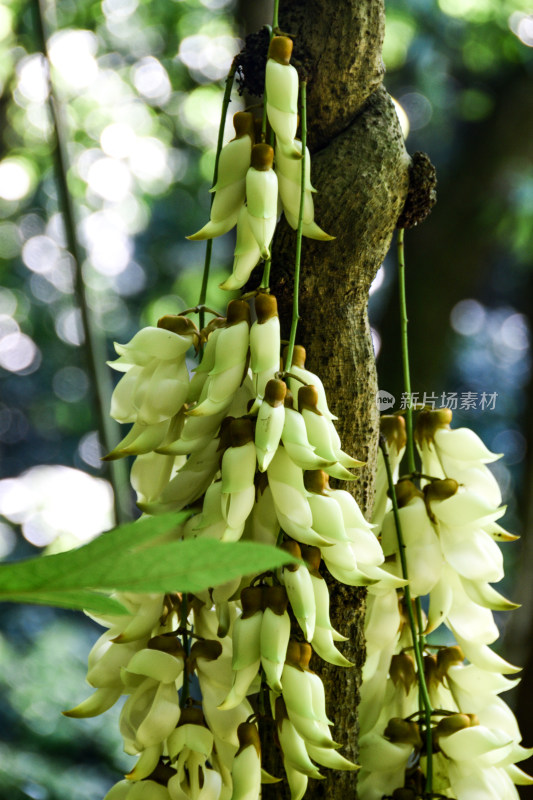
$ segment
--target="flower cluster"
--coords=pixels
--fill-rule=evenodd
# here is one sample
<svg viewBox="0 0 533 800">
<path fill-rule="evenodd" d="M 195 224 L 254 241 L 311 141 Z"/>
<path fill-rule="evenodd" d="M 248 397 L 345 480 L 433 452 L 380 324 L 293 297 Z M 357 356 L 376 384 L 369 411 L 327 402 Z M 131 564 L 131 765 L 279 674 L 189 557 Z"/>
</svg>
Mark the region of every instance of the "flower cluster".
<svg viewBox="0 0 533 800">
<path fill-rule="evenodd" d="M 401 416 L 383 416 L 382 427 L 395 486 L 396 510 L 386 494 L 387 481 L 384 456 L 380 453 L 374 522 L 378 524 L 388 572 L 409 578 L 409 595 L 382 587 L 370 590 L 366 623 L 367 660 L 363 671 L 359 794 L 363 800 L 380 800 L 385 796 L 414 798 L 423 794 L 431 757 L 432 789 L 441 796 L 464 800 L 479 798 L 519 798 L 514 784 L 532 784 L 533 780 L 515 764 L 533 753 L 519 745 L 521 738 L 514 714 L 499 696 L 518 682 L 504 676 L 519 671 L 489 648 L 499 635 L 491 611 L 517 607 L 490 586 L 504 577 L 502 555 L 497 543 L 516 539 L 496 522 L 504 514 L 499 487 L 486 464 L 498 459 L 469 428 L 450 429 L 452 413 L 449 409 L 423 410 L 418 417 L 414 434 L 421 461 L 421 489 L 414 484 L 415 476 L 397 479 L 406 442 L 405 423 Z M 444 624 L 457 644 L 430 646 L 425 637 Z M 414 655 L 415 639 L 422 659 L 426 700 L 420 707 L 421 678 Z M 418 630 L 414 637 L 408 621 L 407 603 L 414 604 Z M 417 598 L 429 596 L 426 617 Z"/>
<path fill-rule="evenodd" d="M 350 493 L 330 488 L 329 477 L 354 480 L 351 469 L 362 464 L 343 451 L 321 380 L 305 367 L 305 349 L 295 344 L 295 328 L 287 351 L 282 354 L 277 301 L 267 288 L 247 299 L 230 300 L 224 317 L 212 311 L 213 319 L 200 331 L 187 315 L 162 317 L 156 327 L 143 328 L 127 345 L 115 345 L 118 357 L 110 366 L 123 374 L 112 396 L 111 415 L 121 423 L 130 423 L 132 428 L 106 459 L 136 456 L 130 476 L 141 512 L 151 515 L 186 509 L 191 513 L 173 536 L 234 542 L 242 540 L 280 546 L 299 558 L 283 569 L 225 583 L 191 595 L 118 595 L 130 615 L 96 618 L 108 629 L 91 650 L 87 679 L 96 692 L 67 714 L 76 718 L 100 714 L 126 694 L 119 722 L 126 752 L 138 757 L 134 768 L 108 794 L 106 800 L 257 800 L 263 782 L 280 781 L 262 769 L 259 731 L 266 715 L 275 727 L 292 799 L 303 798 L 309 778 L 321 778 L 321 768 L 353 770 L 357 767 L 341 755 L 331 733 L 322 681 L 309 666 L 313 653 L 337 666 L 352 666 L 335 644 L 346 639 L 331 626 L 325 570 L 351 586 L 382 583 L 394 587 L 403 582 L 382 569 L 385 555 Z M 241 288 L 260 259 L 270 259 L 271 242 L 280 209 L 298 234 L 325 240 L 331 238 L 315 224 L 305 126 L 297 141 L 298 74 L 290 62 L 292 43 L 287 36 L 272 37 L 265 75 L 265 112 L 272 131 L 268 145 L 264 121 L 259 136 L 252 114 L 241 111 L 234 116 L 235 137 L 219 153 L 209 222 L 189 239 L 211 239 L 237 227 L 233 272 L 222 288 Z M 193 348 L 201 357 L 191 380 L 185 356 Z"/>
<path fill-rule="evenodd" d="M 298 119 L 298 73 L 290 63 L 293 41 L 287 36 L 274 36 L 270 44 L 265 80 L 266 112 L 271 128 L 276 138 L 276 148 L 261 140 L 260 132 L 256 133 L 253 114 L 249 112 L 239 112 L 234 115 L 235 138 L 221 150 L 216 183 L 211 190 L 214 194 L 209 222 L 199 231 L 187 238 L 194 240 L 208 239 L 224 234 L 236 225 L 237 232 L 232 275 L 220 286 L 229 290 L 241 288 L 248 280 L 253 269 L 261 259 L 270 259 L 270 246 L 281 207 L 289 225 L 297 230 L 302 194 L 302 142 L 296 138 Z M 333 239 L 314 222 L 313 188 L 310 177 L 310 154 L 306 148 L 303 194 L 302 231 L 304 236 L 325 241 Z"/>
<path fill-rule="evenodd" d="M 322 682 L 309 666 L 312 653 L 338 666 L 352 666 L 335 645 L 345 638 L 330 625 L 328 588 L 321 571 L 322 561 L 334 578 L 350 585 L 398 586 L 404 582 L 383 569 L 384 556 L 376 536 L 349 492 L 329 488 L 329 476 L 354 479 L 349 469 L 361 464 L 342 450 L 321 380 L 305 367 L 305 348 L 296 345 L 294 362 L 285 384 L 276 298 L 262 291 L 255 296 L 253 324 L 248 300 L 231 300 L 225 318 L 216 318 L 201 332 L 185 317 L 163 317 L 158 327 L 141 330 L 128 345 L 116 347 L 120 357 L 112 366 L 125 371 L 113 394 L 112 409 L 116 418 L 133 423 L 131 431 L 109 457 L 137 454 L 131 473 L 140 508 L 149 515 L 188 507 L 193 513 L 178 531 L 181 538 L 204 537 L 233 542 L 242 539 L 281 546 L 303 561 L 245 581 L 238 579 L 185 598 L 158 595 L 120 596 L 131 616 L 97 618 L 108 629 L 91 650 L 87 680 L 97 691 L 68 714 L 77 717 L 99 714 L 127 694 L 119 722 L 127 753 L 139 756 L 134 769 L 109 794 L 107 799 L 144 797 L 153 783 L 162 798 L 258 798 L 262 779 L 258 727 L 262 713 L 257 701 L 258 692 L 268 693 L 292 798 L 302 798 L 309 778 L 321 778 L 320 768 L 353 769 L 357 767 L 338 753 L 330 731 Z M 185 366 L 186 349 L 201 342 L 204 353 L 191 381 Z M 200 685 L 196 704 L 191 699 L 193 674 Z"/>
</svg>

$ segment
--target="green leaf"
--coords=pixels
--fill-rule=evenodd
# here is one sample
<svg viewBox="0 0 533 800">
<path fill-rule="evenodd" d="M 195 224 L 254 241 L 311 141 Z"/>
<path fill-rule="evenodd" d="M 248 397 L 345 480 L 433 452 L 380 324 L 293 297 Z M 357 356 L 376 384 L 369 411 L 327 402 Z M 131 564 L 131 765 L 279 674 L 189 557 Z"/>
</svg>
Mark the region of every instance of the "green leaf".
<svg viewBox="0 0 533 800">
<path fill-rule="evenodd" d="M 155 539 L 173 534 L 189 516 L 189 511 L 153 517 L 148 517 L 112 530 L 79 549 L 59 554 L 39 557 L 0 566 L 0 600 L 51 605 L 64 608 L 85 609 L 98 613 L 125 613 L 124 607 L 117 601 L 98 592 L 197 592 L 241 576 L 254 574 L 290 563 L 300 563 L 284 551 L 275 547 L 247 542 L 223 543 L 216 540 L 196 539 L 173 541 L 147 546 Z"/>
<path fill-rule="evenodd" d="M 277 568 L 288 563 L 301 563 L 285 551 L 268 545 L 247 542 L 225 543 L 209 539 L 190 539 L 155 546 L 136 552 L 125 553 L 113 563 L 103 561 L 92 564 L 83 576 L 84 582 L 93 588 L 134 592 L 195 592 L 224 583 L 237 577 L 256 574 L 268 570 Z"/>
<path fill-rule="evenodd" d="M 75 609 L 85 609 L 94 613 L 124 614 L 129 612 L 118 601 L 96 592 L 102 587 L 94 585 L 94 580 L 85 578 L 94 564 L 106 564 L 112 569 L 116 563 L 134 549 L 147 544 L 151 541 L 174 531 L 190 516 L 189 512 L 172 513 L 156 517 L 147 517 L 118 527 L 103 534 L 91 542 L 75 550 L 49 556 L 42 556 L 17 562 L 0 565 L 0 601 L 30 603 Z"/>
<path fill-rule="evenodd" d="M 85 610 L 95 614 L 127 614 L 128 610 L 115 599 L 91 590 L 68 591 L 56 591 L 52 590 L 31 590 L 26 593 L 16 591 L 12 593 L 0 591 L 0 601 L 24 603 L 51 606 L 73 610 Z"/>
</svg>

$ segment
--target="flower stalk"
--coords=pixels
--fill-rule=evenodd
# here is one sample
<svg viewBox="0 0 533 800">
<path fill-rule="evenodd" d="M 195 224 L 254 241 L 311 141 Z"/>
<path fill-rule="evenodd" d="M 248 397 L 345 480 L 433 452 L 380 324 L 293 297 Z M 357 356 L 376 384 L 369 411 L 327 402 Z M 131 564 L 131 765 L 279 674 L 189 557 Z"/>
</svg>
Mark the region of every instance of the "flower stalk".
<svg viewBox="0 0 533 800">
<path fill-rule="evenodd" d="M 401 340 L 404 389 L 408 399 L 406 414 L 407 451 L 408 471 L 414 474 L 415 468 L 413 425 L 413 410 L 411 406 L 411 386 L 409 362 L 408 339 L 408 323 L 405 280 L 405 260 L 404 237 L 404 228 L 399 228 L 397 235 L 397 249 L 399 293 L 401 321 Z"/>
<path fill-rule="evenodd" d="M 300 318 L 299 313 L 299 287 L 301 260 L 301 253 L 303 229 L 303 222 L 305 191 L 306 152 L 307 130 L 306 97 L 307 82 L 304 79 L 300 84 L 301 128 L 302 155 L 301 162 L 301 173 L 300 200 L 296 241 L 296 247 L 294 277 L 293 300 L 292 318 L 285 367 L 286 371 L 291 369 L 298 323 Z"/>
<path fill-rule="evenodd" d="M 422 629 L 422 622 L 420 610 L 417 606 L 418 624 L 415 618 L 409 582 L 403 588 L 417 670 L 417 677 L 419 685 L 420 697 L 422 702 L 425 722 L 425 739 L 427 759 L 426 783 L 425 790 L 428 796 L 432 796 L 433 780 L 433 770 L 432 757 L 433 749 L 431 719 L 434 710 L 432 706 L 425 678 L 423 655 L 419 637 Z M 405 580 L 409 581 L 406 551 L 400 518 L 399 510 L 387 445 L 383 437 L 380 440 L 380 447 L 382 451 L 389 488 L 399 548 L 402 576 Z"/>
<path fill-rule="evenodd" d="M 212 186 L 215 186 L 218 178 L 218 171 L 220 155 L 222 149 L 225 130 L 226 117 L 231 97 L 231 93 L 237 68 L 237 59 L 234 58 L 225 82 L 225 88 L 223 97 L 221 114 L 218 135 Z M 209 238 L 206 243 L 206 247 L 202 281 L 198 305 L 200 307 L 199 316 L 199 324 L 200 330 L 205 326 L 205 312 L 203 307 L 206 301 L 212 255 L 213 239 Z M 211 196 L 211 207 L 214 200 L 214 193 Z"/>
</svg>

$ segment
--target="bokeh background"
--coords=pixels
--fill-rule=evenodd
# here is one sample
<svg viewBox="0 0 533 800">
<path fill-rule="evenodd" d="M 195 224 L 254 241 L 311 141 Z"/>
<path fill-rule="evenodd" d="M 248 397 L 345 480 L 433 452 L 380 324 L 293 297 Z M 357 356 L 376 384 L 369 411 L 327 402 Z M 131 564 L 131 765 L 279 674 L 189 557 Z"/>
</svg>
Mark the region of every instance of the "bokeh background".
<svg viewBox="0 0 533 800">
<path fill-rule="evenodd" d="M 225 74 L 245 32 L 269 19 L 268 2 L 221 0 L 63 0 L 45 11 L 50 61 L 68 135 L 69 178 L 82 250 L 81 269 L 97 357 L 97 375 L 88 362 L 79 283 L 66 244 L 54 158 L 55 137 L 34 2 L 3 1 L 0 13 L 0 558 L 7 560 L 77 545 L 113 525 L 115 510 L 107 474 L 100 460 L 104 448 L 93 396 L 97 379 L 109 394 L 112 380 L 104 363 L 112 354 L 111 341 L 127 341 L 141 326 L 197 303 L 204 248 L 184 238 L 205 222 Z M 526 666 L 522 694 L 515 697 L 526 744 L 533 744 L 531 621 L 533 614 L 533 544 L 527 534 L 533 514 L 529 488 L 533 480 L 530 413 L 533 274 L 533 8 L 524 0 L 397 0 L 388 6 L 384 54 L 387 88 L 402 107 L 408 127 L 407 149 L 427 151 L 438 171 L 438 204 L 426 222 L 406 235 L 413 391 L 429 394 L 456 393 L 497 394 L 493 409 L 457 410 L 453 423 L 473 427 L 502 458 L 494 467 L 508 505 L 505 527 L 523 536 L 521 543 L 506 547 L 508 577 L 504 591 L 523 604 L 522 610 L 501 619 L 505 657 Z M 59 715 L 91 692 L 84 682 L 87 654 L 98 631 L 83 615 L 41 608 L 1 605 L 0 610 L 0 795 L 15 800 L 71 800 L 98 800 L 131 762 L 121 752 L 116 711 L 90 721 L 67 720 Z M 394 253 L 390 254 L 373 284 L 370 308 L 381 387 L 399 399 L 402 393 Z M 214 241 L 214 287 L 231 266 L 231 235 Z M 228 297 L 212 288 L 207 304 L 223 309 Z M 126 493 L 121 513 L 127 513 L 130 500 Z M 241 108 L 236 94 L 229 112 Z"/>
</svg>

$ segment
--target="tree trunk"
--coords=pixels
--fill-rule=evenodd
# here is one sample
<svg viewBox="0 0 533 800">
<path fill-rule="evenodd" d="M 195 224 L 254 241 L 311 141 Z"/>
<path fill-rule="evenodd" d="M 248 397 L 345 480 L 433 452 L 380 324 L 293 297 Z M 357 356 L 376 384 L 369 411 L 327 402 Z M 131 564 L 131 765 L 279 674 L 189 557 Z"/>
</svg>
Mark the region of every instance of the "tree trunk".
<svg viewBox="0 0 533 800">
<path fill-rule="evenodd" d="M 355 485 L 355 495 L 366 514 L 371 508 L 378 435 L 378 414 L 375 402 L 376 372 L 367 313 L 368 289 L 386 253 L 407 194 L 409 161 L 391 100 L 382 85 L 383 69 L 381 50 L 384 28 L 384 6 L 382 0 L 346 0 L 340 4 L 323 0 L 281 0 L 280 28 L 295 38 L 293 63 L 308 80 L 308 143 L 313 157 L 312 180 L 319 193 L 315 197 L 315 218 L 320 226 L 337 238 L 330 243 L 303 239 L 300 296 L 300 319 L 297 341 L 307 348 L 307 367 L 323 378 L 332 411 L 340 417 L 337 425 L 345 451 L 367 462 Z M 355 663 L 353 670 L 334 667 L 315 657 L 311 664 L 324 681 L 334 738 L 343 745 L 343 754 L 356 760 L 358 686 L 365 651 L 362 635 L 364 591 L 330 582 L 332 621 L 348 639 L 343 653 Z M 279 302 L 283 337 L 288 338 L 292 305 L 295 234 L 282 220 L 273 247 L 272 290 Z M 306 797 L 331 799 L 355 797 L 355 775 L 326 770 L 326 781 L 311 781 Z M 278 785 L 264 787 L 264 798 L 282 798 L 284 790 Z M 265 753 L 269 762 L 274 754 Z"/>
</svg>

